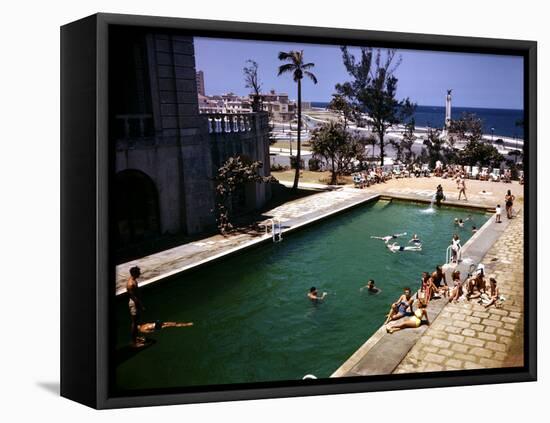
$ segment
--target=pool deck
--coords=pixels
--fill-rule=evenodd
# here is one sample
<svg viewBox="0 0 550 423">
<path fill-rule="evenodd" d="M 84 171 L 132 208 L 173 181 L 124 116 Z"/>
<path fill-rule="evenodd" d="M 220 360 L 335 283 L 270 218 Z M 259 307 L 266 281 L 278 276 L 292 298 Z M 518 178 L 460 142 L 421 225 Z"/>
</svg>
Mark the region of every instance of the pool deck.
<svg viewBox="0 0 550 423">
<path fill-rule="evenodd" d="M 515 301 L 507 301 L 502 309 L 491 308 L 487 310 L 473 301 L 463 303 L 449 304 L 446 298 L 431 300 L 428 307 L 429 326 L 423 325 L 417 329 L 405 329 L 392 334 L 386 333 L 386 326 L 383 326 L 372 336 L 347 360 L 330 377 L 366 376 L 388 374 L 395 372 L 404 373 L 443 370 L 441 363 L 448 359 L 454 369 L 473 368 L 473 356 L 467 355 L 468 361 L 458 360 L 456 356 L 473 349 L 483 358 L 492 356 L 493 351 L 483 349 L 491 346 L 482 341 L 484 334 L 480 338 L 472 339 L 464 335 L 472 334 L 470 325 L 479 324 L 481 319 L 471 315 L 474 311 L 484 316 L 503 315 L 507 306 L 516 306 Z M 515 228 L 522 228 L 522 212 L 515 218 L 509 221 L 505 216 L 500 224 L 496 223 L 492 217 L 474 234 L 462 248 L 462 262 L 457 265 L 445 265 L 447 281 L 451 281 L 450 275 L 455 268 L 461 271 L 463 281 L 471 264 L 484 263 L 487 276 L 495 273 L 499 283 L 503 274 L 497 274 L 494 268 L 496 262 L 488 254 L 502 237 L 509 232 L 508 228 L 513 224 Z M 428 344 L 419 354 L 412 351 L 419 345 L 419 341 Z M 515 249 L 517 261 L 522 259 L 523 249 Z M 433 333 L 439 329 L 444 336 L 434 337 Z M 456 341 L 467 342 L 465 346 L 456 347 Z M 455 348 L 460 348 L 460 352 L 450 350 L 451 345 Z M 449 322 L 441 323 L 445 318 L 450 318 Z M 434 358 L 441 348 L 442 352 L 438 357 Z M 497 340 L 495 334 L 488 337 Z M 514 230 L 512 237 L 517 236 Z M 483 368 L 482 364 L 475 368 Z M 509 293 L 503 293 L 507 298 Z M 512 336 L 511 332 L 505 334 Z"/>
<path fill-rule="evenodd" d="M 390 181 L 363 189 L 359 189 L 348 186 L 329 187 L 318 184 L 301 184 L 300 188 L 320 190 L 325 189 L 315 194 L 286 203 L 264 213 L 266 223 L 269 218 L 280 219 L 283 229 L 283 239 L 285 234 L 347 210 L 380 198 L 388 197 L 410 201 L 429 203 L 437 184 L 442 184 L 447 197 L 445 205 L 476 208 L 488 210 L 493 209 L 499 200 L 502 204 L 505 191 L 510 188 L 520 203 L 523 197 L 523 187 L 516 183 L 508 184 L 477 181 L 467 181 L 469 201 L 457 200 L 456 183 L 450 179 L 432 178 L 409 178 Z M 216 235 L 121 264 L 116 267 L 116 295 L 125 294 L 129 268 L 137 264 L 142 270 L 142 277 L 139 283 L 140 287 L 152 284 L 174 275 L 196 268 L 266 242 L 271 242 L 271 234 L 242 230 L 226 236 Z"/>
</svg>

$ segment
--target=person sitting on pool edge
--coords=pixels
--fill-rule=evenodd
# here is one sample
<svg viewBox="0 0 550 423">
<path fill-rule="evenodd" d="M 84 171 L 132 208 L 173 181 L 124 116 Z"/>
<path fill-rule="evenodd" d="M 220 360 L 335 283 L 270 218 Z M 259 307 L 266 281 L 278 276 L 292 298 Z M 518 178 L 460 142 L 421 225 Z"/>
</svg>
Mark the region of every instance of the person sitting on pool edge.
<svg viewBox="0 0 550 423">
<path fill-rule="evenodd" d="M 398 251 L 422 251 L 422 248 L 420 244 L 412 246 L 403 246 L 397 245 L 394 241 L 394 243 L 386 245 L 389 250 L 393 253 L 395 253 Z"/>
<path fill-rule="evenodd" d="M 422 323 L 429 325 L 429 321 L 427 311 L 427 306 L 425 302 L 421 300 L 418 300 L 418 308 L 410 318 L 403 321 L 404 322 L 396 323 L 386 327 L 386 331 L 391 334 L 399 330 L 406 328 L 416 328 L 420 327 Z"/>
<path fill-rule="evenodd" d="M 442 266 L 438 265 L 437 267 L 436 265 L 436 270 L 432 273 L 431 277 L 433 281 L 433 283 L 437 289 L 439 293 L 446 297 L 448 295 L 449 287 L 447 283 L 445 274 L 442 270 Z"/>
<path fill-rule="evenodd" d="M 377 294 L 381 292 L 381 290 L 377 287 L 376 287 L 373 279 L 369 279 L 367 285 L 359 289 L 362 291 L 366 288 L 370 294 Z"/>
<path fill-rule="evenodd" d="M 318 294 L 317 288 L 315 287 L 311 287 L 307 295 L 310 300 L 315 301 L 320 301 L 324 299 L 326 297 L 327 293 L 325 291 L 320 297 Z"/>
<path fill-rule="evenodd" d="M 185 323 L 181 322 L 163 322 L 159 320 L 153 322 L 146 323 L 140 324 L 138 328 L 141 333 L 149 333 L 162 330 L 161 329 L 176 327 L 186 327 L 193 326 L 193 322 L 189 322 Z"/>
<path fill-rule="evenodd" d="M 412 315 L 412 305 L 413 301 L 411 291 L 409 287 L 404 288 L 404 293 L 400 296 L 396 302 L 391 304 L 389 313 L 387 314 L 387 318 L 384 324 L 386 324 L 392 320 L 397 320 L 403 317 Z"/>
</svg>

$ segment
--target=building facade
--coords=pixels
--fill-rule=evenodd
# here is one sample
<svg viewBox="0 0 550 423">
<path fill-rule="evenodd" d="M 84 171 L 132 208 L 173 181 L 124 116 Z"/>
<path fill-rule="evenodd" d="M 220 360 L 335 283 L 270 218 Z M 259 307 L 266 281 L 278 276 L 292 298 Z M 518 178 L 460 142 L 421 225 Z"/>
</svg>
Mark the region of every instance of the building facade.
<svg viewBox="0 0 550 423">
<path fill-rule="evenodd" d="M 197 76 L 192 37 L 126 30 L 113 33 L 110 49 L 110 142 L 115 147 L 113 212 L 115 220 L 116 250 L 122 252 L 133 249 L 136 254 L 153 251 L 163 238 L 178 235 L 193 235 L 215 228 L 215 192 L 213 179 L 220 165 L 231 156 L 237 155 L 264 162 L 260 174 L 269 176 L 269 133 L 267 113 L 216 113 L 202 116 L 199 112 Z M 270 197 L 270 186 L 260 184 L 252 184 L 244 189 L 234 207 L 235 212 L 261 208 Z"/>
</svg>

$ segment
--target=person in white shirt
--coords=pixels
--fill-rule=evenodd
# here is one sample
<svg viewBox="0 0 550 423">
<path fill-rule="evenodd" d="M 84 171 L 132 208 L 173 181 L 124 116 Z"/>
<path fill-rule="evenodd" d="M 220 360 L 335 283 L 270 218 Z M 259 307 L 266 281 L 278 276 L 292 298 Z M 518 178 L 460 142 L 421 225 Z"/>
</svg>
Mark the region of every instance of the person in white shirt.
<svg viewBox="0 0 550 423">
<path fill-rule="evenodd" d="M 495 222 L 497 223 L 501 223 L 501 209 L 500 205 L 497 205 L 495 211 Z"/>
</svg>

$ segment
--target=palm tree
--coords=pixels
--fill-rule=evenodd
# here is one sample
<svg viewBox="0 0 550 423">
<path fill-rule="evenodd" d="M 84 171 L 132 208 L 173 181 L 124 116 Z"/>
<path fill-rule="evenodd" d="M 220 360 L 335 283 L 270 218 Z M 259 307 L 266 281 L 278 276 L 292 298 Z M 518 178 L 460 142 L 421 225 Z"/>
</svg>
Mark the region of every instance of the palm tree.
<svg viewBox="0 0 550 423">
<path fill-rule="evenodd" d="M 292 73 L 294 81 L 297 83 L 298 100 L 297 98 L 298 116 L 297 149 L 295 177 L 292 190 L 296 190 L 298 186 L 301 160 L 301 128 L 302 124 L 301 117 L 301 81 L 305 75 L 308 77 L 317 85 L 317 79 L 315 75 L 308 70 L 314 67 L 314 63 L 304 63 L 303 56 L 303 50 L 300 51 L 280 52 L 278 56 L 279 60 L 290 62 L 279 66 L 278 75 L 279 76 L 285 73 Z"/>
</svg>

